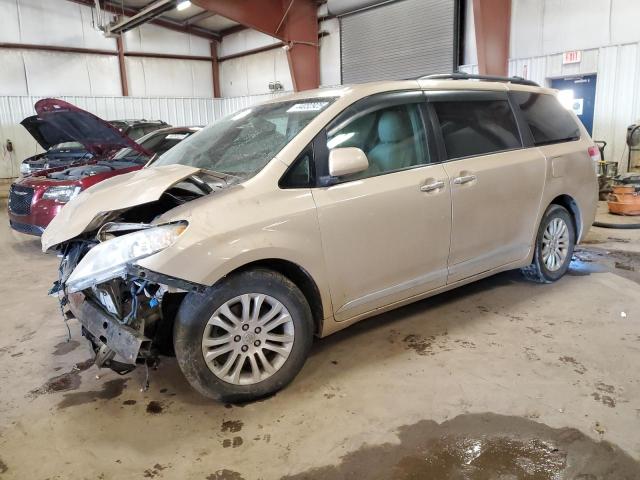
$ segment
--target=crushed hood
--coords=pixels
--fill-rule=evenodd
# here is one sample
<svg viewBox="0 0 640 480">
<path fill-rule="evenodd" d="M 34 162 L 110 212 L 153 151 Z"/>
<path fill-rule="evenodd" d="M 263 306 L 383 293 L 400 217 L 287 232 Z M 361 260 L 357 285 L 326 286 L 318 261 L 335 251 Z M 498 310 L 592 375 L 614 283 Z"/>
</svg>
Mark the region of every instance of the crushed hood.
<svg viewBox="0 0 640 480">
<path fill-rule="evenodd" d="M 83 192 L 69 202 L 51 222 L 44 232 L 41 238 L 43 253 L 59 244 L 72 239 L 83 233 L 99 216 L 110 212 L 122 210 L 158 200 L 167 189 L 199 171 L 199 169 L 179 164 L 147 168 L 126 174 L 116 176 L 96 184 Z"/>
<path fill-rule="evenodd" d="M 36 141 L 44 150 L 48 150 L 53 146 L 61 143 L 72 142 L 76 140 L 66 133 L 60 130 L 50 123 L 43 120 L 36 115 L 25 118 L 20 124 L 27 130 Z"/>
<path fill-rule="evenodd" d="M 80 143 L 90 152 L 96 155 L 103 155 L 124 148 L 131 148 L 145 155 L 151 156 L 149 152 L 118 129 L 104 120 L 65 101 L 50 98 L 39 100 L 35 105 L 35 109 L 38 114 L 38 119 L 49 127 L 58 131 L 67 136 L 65 141 L 75 141 Z"/>
</svg>

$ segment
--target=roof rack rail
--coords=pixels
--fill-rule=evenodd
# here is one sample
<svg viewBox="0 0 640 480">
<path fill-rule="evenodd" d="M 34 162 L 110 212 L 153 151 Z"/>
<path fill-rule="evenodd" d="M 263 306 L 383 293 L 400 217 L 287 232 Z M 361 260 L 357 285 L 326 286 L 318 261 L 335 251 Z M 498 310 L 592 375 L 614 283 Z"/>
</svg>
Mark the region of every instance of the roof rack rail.
<svg viewBox="0 0 640 480">
<path fill-rule="evenodd" d="M 540 87 L 540 85 L 533 81 L 516 76 L 508 77 L 488 75 L 483 75 L 469 74 L 461 72 L 454 72 L 456 73 L 430 75 L 419 77 L 419 79 L 443 80 L 447 79 L 454 80 L 470 80 L 470 79 L 494 82 L 501 82 L 525 85 Z"/>
</svg>

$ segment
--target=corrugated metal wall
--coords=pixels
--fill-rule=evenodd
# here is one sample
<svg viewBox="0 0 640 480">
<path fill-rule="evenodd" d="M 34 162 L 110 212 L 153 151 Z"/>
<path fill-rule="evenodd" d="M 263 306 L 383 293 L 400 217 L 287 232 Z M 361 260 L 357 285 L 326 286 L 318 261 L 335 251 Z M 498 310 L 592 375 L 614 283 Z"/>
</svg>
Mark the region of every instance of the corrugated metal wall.
<svg viewBox="0 0 640 480">
<path fill-rule="evenodd" d="M 55 52 L 0 48 L 0 95 L 67 95 L 114 96 L 122 94 L 115 38 L 107 38 L 97 29 L 92 27 L 93 8 L 64 0 L 0 0 L 0 43 L 40 45 L 63 47 L 77 47 L 110 51 L 113 55 Z M 211 62 L 204 60 L 170 59 L 146 57 L 126 57 L 125 61 L 128 73 L 129 93 L 135 96 L 186 97 L 209 97 L 214 93 Z M 210 40 L 150 24 L 145 24 L 124 34 L 124 52 L 154 53 L 210 57 Z"/>
<path fill-rule="evenodd" d="M 405 79 L 436 73 L 449 72 L 453 70 L 454 58 L 455 5 L 454 0 L 404 0 L 380 6 L 346 16 L 341 18 L 341 37 L 342 83 L 358 83 L 376 80 Z"/>
<path fill-rule="evenodd" d="M 287 93 L 280 93 L 227 98 L 174 98 L 152 97 L 92 97 L 76 96 L 56 97 L 62 99 L 105 119 L 137 119 L 144 118 L 152 120 L 161 119 L 174 126 L 206 125 L 228 114 L 251 105 Z M 35 114 L 33 106 L 41 97 L 29 96 L 0 96 L 0 174 L 0 178 L 9 178 L 18 176 L 20 162 L 25 158 L 41 151 L 34 140 L 19 123 L 24 118 Z M 8 152 L 5 147 L 8 138 L 13 142 L 14 152 Z"/>
<path fill-rule="evenodd" d="M 607 144 L 605 155 L 607 160 L 619 162 L 621 169 L 627 165 L 626 129 L 628 125 L 640 122 L 640 43 L 610 46 L 582 51 L 582 59 L 581 63 L 562 65 L 562 53 L 528 58 L 513 59 L 509 60 L 509 75 L 521 76 L 535 81 L 542 85 L 549 86 L 551 79 L 584 74 L 597 74 L 593 137 L 598 140 L 605 140 Z M 459 69 L 469 73 L 477 73 L 477 65 L 464 65 Z"/>
</svg>

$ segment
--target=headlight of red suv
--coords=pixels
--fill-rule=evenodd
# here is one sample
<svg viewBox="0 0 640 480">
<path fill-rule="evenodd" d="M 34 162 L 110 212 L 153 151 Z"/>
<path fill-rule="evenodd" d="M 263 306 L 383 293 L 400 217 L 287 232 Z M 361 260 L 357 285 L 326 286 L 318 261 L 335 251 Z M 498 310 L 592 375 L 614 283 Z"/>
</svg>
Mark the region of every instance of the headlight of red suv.
<svg viewBox="0 0 640 480">
<path fill-rule="evenodd" d="M 49 187 L 44 193 L 42 198 L 46 199 L 54 200 L 60 203 L 67 203 L 73 198 L 78 195 L 82 188 L 79 186 L 55 186 L 53 187 Z"/>
</svg>

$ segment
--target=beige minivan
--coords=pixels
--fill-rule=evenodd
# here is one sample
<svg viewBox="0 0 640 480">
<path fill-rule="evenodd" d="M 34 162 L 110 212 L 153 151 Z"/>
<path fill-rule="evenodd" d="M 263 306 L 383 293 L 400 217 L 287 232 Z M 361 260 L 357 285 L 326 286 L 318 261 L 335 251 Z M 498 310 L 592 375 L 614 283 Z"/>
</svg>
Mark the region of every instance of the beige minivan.
<svg viewBox="0 0 640 480">
<path fill-rule="evenodd" d="M 159 354 L 175 354 L 183 373 L 194 388 L 208 397 L 243 402 L 270 394 L 286 386 L 303 366 L 314 336 L 323 337 L 365 318 L 508 269 L 521 268 L 526 278 L 539 282 L 554 282 L 567 272 L 575 243 L 585 235 L 595 216 L 597 193 L 595 165 L 600 153 L 574 114 L 559 105 L 555 92 L 518 78 L 481 78 L 457 74 L 415 80 L 365 84 L 302 92 L 241 110 L 210 125 L 172 149 L 144 169 L 104 181 L 81 193 L 64 208 L 42 235 L 43 251 L 57 251 L 63 259 L 54 288 L 68 317 L 75 316 L 96 353 L 96 364 L 125 374 L 139 364 L 155 362 Z"/>
</svg>

